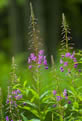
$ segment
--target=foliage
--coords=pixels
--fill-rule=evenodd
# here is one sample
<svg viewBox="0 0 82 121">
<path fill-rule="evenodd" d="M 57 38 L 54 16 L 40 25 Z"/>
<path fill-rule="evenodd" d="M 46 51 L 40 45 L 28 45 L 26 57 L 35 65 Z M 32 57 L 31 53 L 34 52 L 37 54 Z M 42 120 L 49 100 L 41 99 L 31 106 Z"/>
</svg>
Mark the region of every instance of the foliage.
<svg viewBox="0 0 82 121">
<path fill-rule="evenodd" d="M 60 60 L 60 64 L 59 62 L 55 63 L 52 56 L 51 60 L 52 62 L 52 66 L 50 67 L 48 66 L 46 56 L 44 56 L 44 51 L 39 49 L 38 40 L 35 39 L 38 37 L 34 20 L 34 16 L 33 11 L 31 6 L 32 35 L 33 35 L 32 40 L 33 47 L 34 47 L 32 52 L 28 58 L 28 69 L 25 74 L 24 72 L 25 72 L 24 68 L 20 70 L 20 68 L 18 71 L 22 71 L 18 73 L 17 74 L 17 70 L 16 71 L 17 66 L 15 63 L 14 56 L 12 59 L 12 64 L 10 74 L 10 78 L 8 82 L 7 94 L 4 106 L 4 110 L 3 112 L 2 102 L 3 104 L 2 98 L 1 87 L 0 90 L 0 110 L 1 120 L 12 121 L 63 121 L 73 121 L 71 120 L 81 121 L 82 119 L 82 80 L 81 82 L 82 76 L 82 69 L 78 66 L 82 67 L 82 58 L 81 49 L 80 51 L 76 53 L 75 51 L 71 52 L 69 48 L 68 35 L 68 26 L 65 18 L 63 18 L 63 28 L 65 37 L 64 38 L 64 43 L 66 46 L 65 50 L 61 51 Z"/>
</svg>

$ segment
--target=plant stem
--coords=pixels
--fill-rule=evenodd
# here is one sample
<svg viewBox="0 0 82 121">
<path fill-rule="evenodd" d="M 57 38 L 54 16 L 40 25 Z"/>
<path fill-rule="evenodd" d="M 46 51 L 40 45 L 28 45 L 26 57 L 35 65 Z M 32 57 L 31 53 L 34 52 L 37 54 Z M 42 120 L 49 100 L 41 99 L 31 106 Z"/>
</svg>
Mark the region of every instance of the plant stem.
<svg viewBox="0 0 82 121">
<path fill-rule="evenodd" d="M 41 114 L 41 110 L 40 101 L 40 75 L 38 67 L 37 66 L 36 72 L 37 70 L 37 91 L 39 96 L 39 100 L 38 104 L 39 108 L 39 113 L 40 121 L 43 121 Z"/>
<path fill-rule="evenodd" d="M 54 121 L 54 116 L 52 112 L 52 121 Z"/>
<path fill-rule="evenodd" d="M 61 102 L 61 101 L 60 99 L 60 103 L 58 103 L 60 115 L 60 121 L 63 121 L 63 112 Z M 61 95 L 60 87 L 58 75 L 56 75 L 57 84 L 57 88 L 59 95 L 60 97 Z"/>
</svg>

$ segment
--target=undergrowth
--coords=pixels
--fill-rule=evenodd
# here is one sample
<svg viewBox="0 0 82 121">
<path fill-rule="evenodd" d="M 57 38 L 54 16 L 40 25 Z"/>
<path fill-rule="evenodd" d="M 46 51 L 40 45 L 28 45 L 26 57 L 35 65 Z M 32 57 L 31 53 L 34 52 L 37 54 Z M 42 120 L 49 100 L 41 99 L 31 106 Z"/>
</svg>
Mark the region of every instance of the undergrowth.
<svg viewBox="0 0 82 121">
<path fill-rule="evenodd" d="M 37 24 L 33 11 L 32 6 L 30 3 L 31 9 L 31 24 L 30 31 L 31 41 L 30 40 L 31 47 L 30 45 L 31 53 L 29 54 L 28 61 L 28 69 L 26 70 L 21 70 L 20 74 L 17 75 L 17 71 L 18 71 L 16 63 L 15 65 L 15 60 L 13 56 L 12 60 L 12 64 L 11 68 L 10 79 L 8 82 L 8 89 L 6 99 L 4 106 L 3 105 L 2 90 L 0 87 L 0 121 L 82 121 L 82 51 L 80 50 L 79 49 L 76 53 L 73 48 L 73 44 L 71 42 L 70 31 L 65 17 L 63 13 L 62 18 L 62 41 L 60 42 L 61 47 L 59 53 L 59 62 L 55 63 L 54 58 L 53 60 L 53 55 L 51 55 L 51 63 L 52 61 L 51 67 L 48 66 L 47 57 L 46 59 L 45 52 L 40 44 L 40 42 L 42 46 L 41 40 L 39 43 L 39 38 L 38 33 Z M 29 77 L 27 73 L 27 71 L 29 73 Z"/>
</svg>

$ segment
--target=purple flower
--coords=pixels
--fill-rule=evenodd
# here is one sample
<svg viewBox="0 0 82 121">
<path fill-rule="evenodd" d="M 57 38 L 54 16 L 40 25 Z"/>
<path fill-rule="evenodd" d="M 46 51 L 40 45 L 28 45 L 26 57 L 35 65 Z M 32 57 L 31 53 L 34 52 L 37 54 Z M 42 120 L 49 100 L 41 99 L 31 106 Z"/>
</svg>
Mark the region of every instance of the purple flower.
<svg viewBox="0 0 82 121">
<path fill-rule="evenodd" d="M 67 91 L 68 90 L 64 89 L 63 96 L 67 96 Z"/>
<path fill-rule="evenodd" d="M 32 63 L 31 62 L 31 60 L 29 56 L 28 58 L 28 64 Z"/>
<path fill-rule="evenodd" d="M 17 90 L 13 90 L 15 91 L 12 91 L 12 94 L 16 95 L 17 94 Z"/>
<path fill-rule="evenodd" d="M 40 50 L 39 53 L 41 55 L 45 54 L 44 53 L 44 50 Z"/>
<path fill-rule="evenodd" d="M 41 60 L 38 60 L 38 64 L 41 64 L 42 63 Z"/>
<path fill-rule="evenodd" d="M 48 66 L 46 66 L 45 69 L 48 69 Z"/>
<path fill-rule="evenodd" d="M 64 62 L 64 66 L 68 66 L 68 62 Z"/>
<path fill-rule="evenodd" d="M 78 64 L 79 63 L 75 63 L 74 66 L 74 68 L 77 68 Z"/>
<path fill-rule="evenodd" d="M 21 93 L 22 92 L 18 89 L 17 88 L 17 93 Z"/>
<path fill-rule="evenodd" d="M 33 68 L 32 67 L 32 65 L 29 65 L 29 69 Z"/>
<path fill-rule="evenodd" d="M 77 70 L 80 72 L 81 72 L 81 69 Z"/>
<path fill-rule="evenodd" d="M 6 104 L 9 104 L 9 99 L 7 99 Z"/>
<path fill-rule="evenodd" d="M 74 55 L 73 54 L 69 57 L 72 59 L 74 59 Z"/>
<path fill-rule="evenodd" d="M 38 68 L 40 68 L 40 65 L 38 65 Z"/>
<path fill-rule="evenodd" d="M 56 104 L 54 104 L 53 107 L 54 109 L 56 106 Z"/>
<path fill-rule="evenodd" d="M 62 59 L 64 56 L 65 55 L 61 55 Z"/>
<path fill-rule="evenodd" d="M 47 61 L 48 60 L 44 59 L 43 63 L 46 67 L 47 63 Z"/>
<path fill-rule="evenodd" d="M 53 90 L 53 95 L 56 95 L 56 90 Z"/>
<path fill-rule="evenodd" d="M 32 54 L 31 52 L 30 57 L 32 60 L 35 56 L 35 54 L 33 53 Z"/>
<path fill-rule="evenodd" d="M 34 61 L 36 61 L 36 56 L 35 56 L 31 59 Z"/>
<path fill-rule="evenodd" d="M 62 67 L 60 67 L 61 72 L 64 72 L 64 68 Z"/>
<path fill-rule="evenodd" d="M 73 51 L 73 55 L 75 55 L 75 51 Z"/>
<path fill-rule="evenodd" d="M 39 60 L 43 61 L 41 60 L 43 60 L 43 56 L 40 55 L 38 56 Z"/>
<path fill-rule="evenodd" d="M 73 58 L 73 61 L 76 62 L 77 62 L 76 58 Z"/>
<path fill-rule="evenodd" d="M 14 101 L 14 106 L 17 107 L 16 101 Z"/>
<path fill-rule="evenodd" d="M 23 104 L 24 106 L 28 104 L 24 102 Z"/>
<path fill-rule="evenodd" d="M 71 55 L 69 52 L 65 54 L 65 57 L 70 57 Z"/>
<path fill-rule="evenodd" d="M 20 100 L 22 97 L 22 95 L 17 95 L 15 96 L 16 100 Z"/>
<path fill-rule="evenodd" d="M 32 53 L 31 53 L 29 58 L 28 56 L 28 61 L 29 65 L 31 63 L 31 59 L 33 61 L 36 61 L 36 57 L 34 53 Z"/>
<path fill-rule="evenodd" d="M 11 121 L 13 121 L 12 119 Z"/>
<path fill-rule="evenodd" d="M 65 96 L 66 101 L 68 98 L 68 96 Z"/>
<path fill-rule="evenodd" d="M 63 98 L 61 96 L 57 96 L 56 95 L 57 101 L 59 101 Z"/>
<path fill-rule="evenodd" d="M 7 115 L 6 117 L 6 121 L 9 121 L 9 117 Z"/>
<path fill-rule="evenodd" d="M 46 56 L 44 56 L 44 61 L 46 58 Z"/>
<path fill-rule="evenodd" d="M 8 95 L 8 98 L 12 98 L 12 96 L 10 95 Z"/>
<path fill-rule="evenodd" d="M 42 50 L 40 50 L 38 54 L 38 56 L 34 56 L 36 55 L 33 53 L 30 54 L 30 57 L 28 57 L 28 64 L 30 64 L 29 67 L 30 70 L 33 66 L 32 64 L 33 60 L 37 66 L 38 64 L 38 68 L 40 68 L 41 63 L 42 64 L 47 67 L 44 68 L 47 69 L 48 69 L 47 64 L 48 66 L 46 56 L 42 55 L 44 54 L 44 51 Z M 34 63 L 33 62 L 33 64 L 34 64 Z"/>
<path fill-rule="evenodd" d="M 61 60 L 60 58 L 60 64 L 64 63 L 63 62 L 62 58 Z"/>
<path fill-rule="evenodd" d="M 74 51 L 72 55 L 69 57 L 72 59 L 74 59 L 75 51 Z"/>
<path fill-rule="evenodd" d="M 68 104 L 71 104 L 71 101 L 68 101 Z"/>
<path fill-rule="evenodd" d="M 11 99 L 10 104 L 13 104 L 13 101 Z"/>
</svg>

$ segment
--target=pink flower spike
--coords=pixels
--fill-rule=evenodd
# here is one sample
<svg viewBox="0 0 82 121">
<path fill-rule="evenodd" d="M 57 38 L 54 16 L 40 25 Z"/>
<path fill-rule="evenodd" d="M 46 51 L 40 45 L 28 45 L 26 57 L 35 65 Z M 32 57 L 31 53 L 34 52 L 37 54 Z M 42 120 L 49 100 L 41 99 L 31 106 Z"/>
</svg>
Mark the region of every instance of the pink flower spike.
<svg viewBox="0 0 82 121">
<path fill-rule="evenodd" d="M 38 56 L 39 60 L 43 61 L 41 60 L 43 60 L 43 56 L 40 55 Z"/>
<path fill-rule="evenodd" d="M 31 60 L 34 56 L 35 58 L 35 54 L 33 53 L 31 53 L 30 56 Z"/>
</svg>

